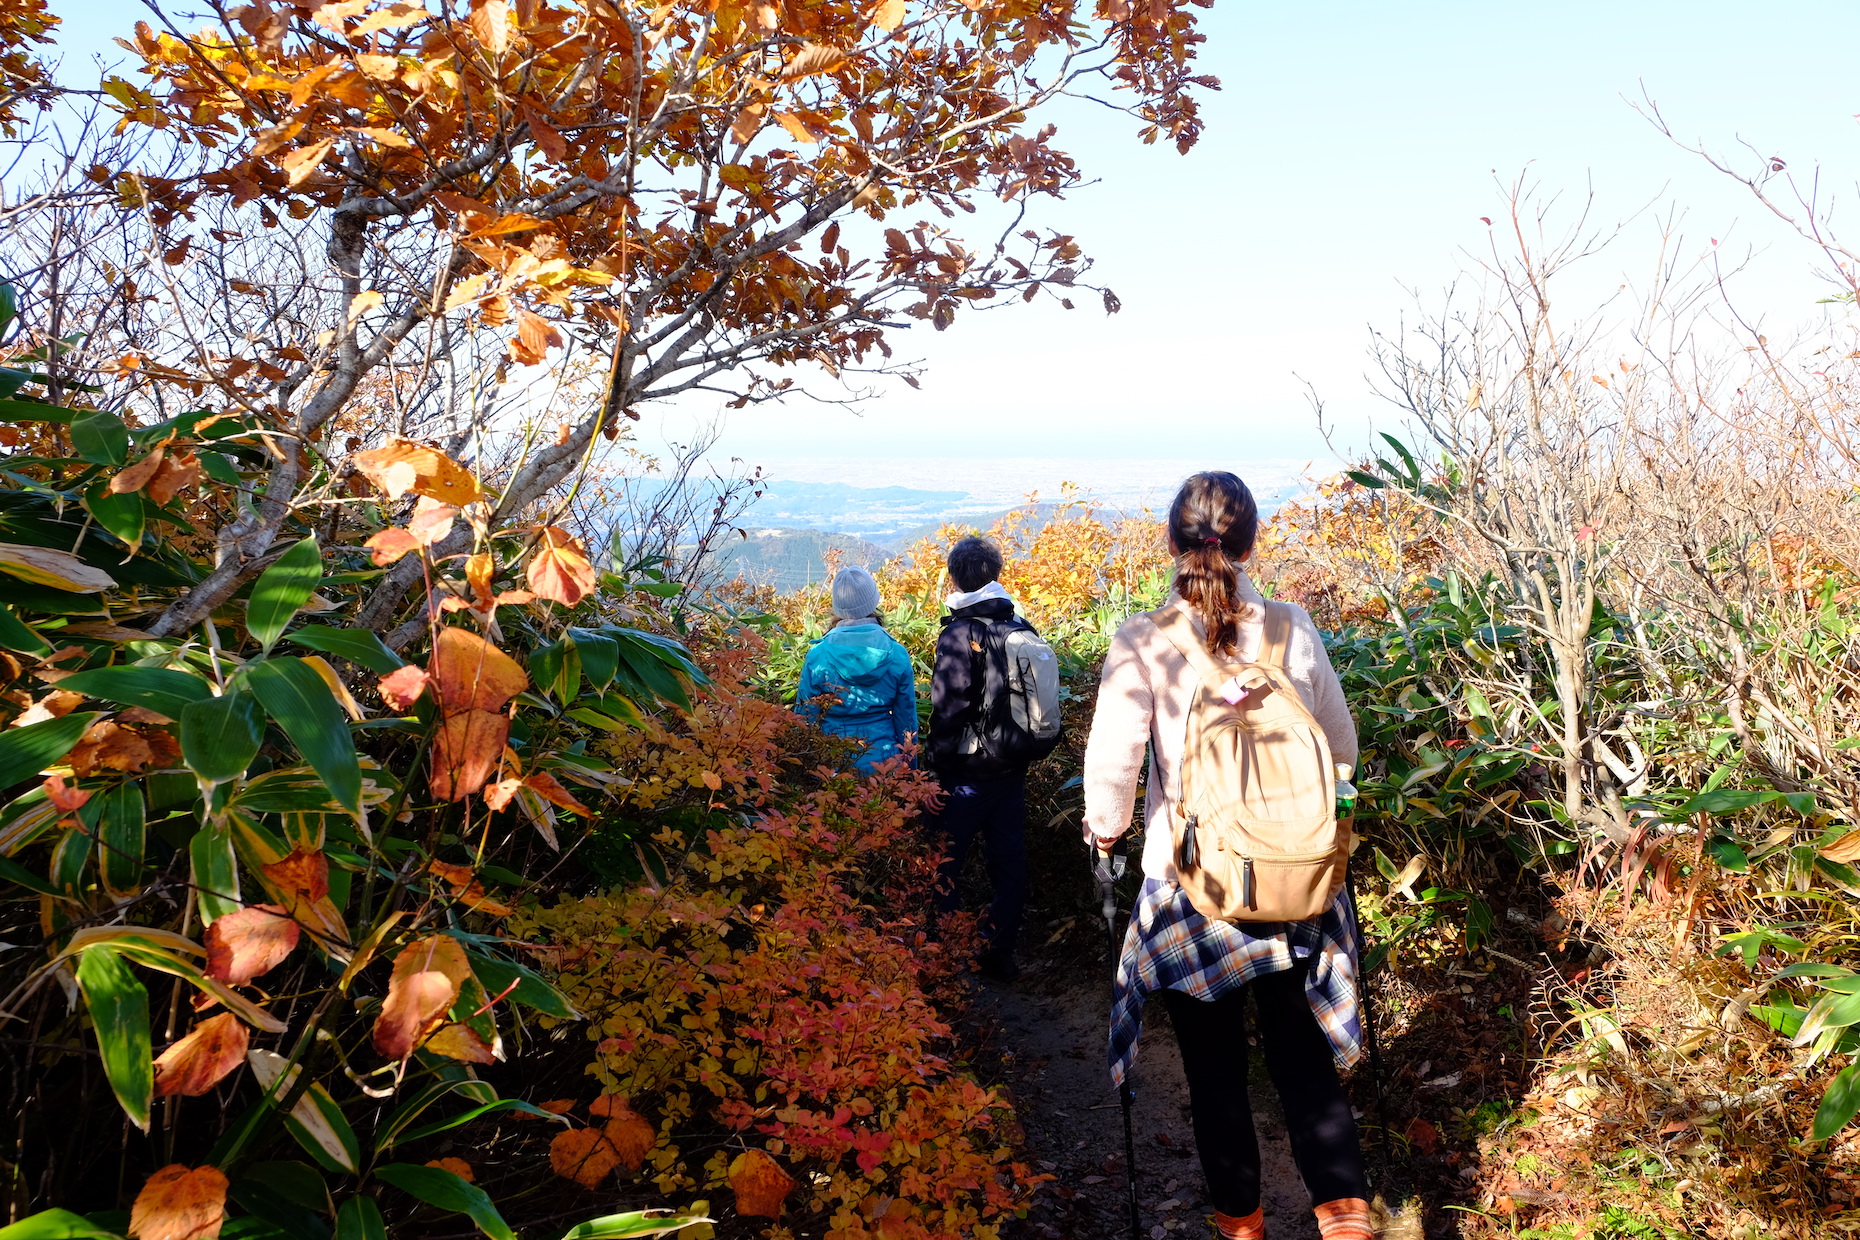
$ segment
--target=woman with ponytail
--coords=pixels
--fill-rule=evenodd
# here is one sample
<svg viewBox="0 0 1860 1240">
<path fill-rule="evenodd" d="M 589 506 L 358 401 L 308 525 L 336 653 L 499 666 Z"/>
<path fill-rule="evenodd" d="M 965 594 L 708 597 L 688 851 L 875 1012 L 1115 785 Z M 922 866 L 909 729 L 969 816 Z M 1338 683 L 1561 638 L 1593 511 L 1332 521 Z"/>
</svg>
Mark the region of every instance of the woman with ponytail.
<svg viewBox="0 0 1860 1240">
<path fill-rule="evenodd" d="M 1266 602 L 1244 572 L 1258 533 L 1258 508 L 1246 485 L 1231 472 L 1204 472 L 1187 479 L 1170 506 L 1166 532 L 1176 561 L 1175 588 L 1165 608 L 1133 617 L 1119 629 L 1106 658 L 1085 760 L 1086 840 L 1106 851 L 1128 830 L 1148 747 L 1142 885 L 1118 965 L 1110 1038 L 1111 1072 L 1120 1087 L 1134 1060 L 1144 1001 L 1159 992 L 1176 1033 L 1189 1086 L 1193 1128 L 1222 1240 L 1260 1240 L 1264 1235 L 1258 1151 L 1248 1095 L 1247 993 L 1256 1000 L 1258 1040 L 1285 1112 L 1291 1145 L 1325 1240 L 1372 1240 L 1361 1142 L 1338 1072 L 1361 1057 L 1362 1033 L 1355 986 L 1359 950 L 1346 889 L 1318 918 L 1280 923 L 1216 920 L 1196 911 L 1178 880 L 1173 816 L 1188 717 L 1200 677 L 1158 624 L 1173 609 L 1185 613 L 1202 643 L 1218 661 L 1241 663 L 1259 658 L 1265 637 Z M 1303 610 L 1286 606 L 1290 631 L 1283 644 L 1283 668 L 1339 763 L 1354 763 L 1358 748 L 1352 719 L 1316 628 Z"/>
</svg>

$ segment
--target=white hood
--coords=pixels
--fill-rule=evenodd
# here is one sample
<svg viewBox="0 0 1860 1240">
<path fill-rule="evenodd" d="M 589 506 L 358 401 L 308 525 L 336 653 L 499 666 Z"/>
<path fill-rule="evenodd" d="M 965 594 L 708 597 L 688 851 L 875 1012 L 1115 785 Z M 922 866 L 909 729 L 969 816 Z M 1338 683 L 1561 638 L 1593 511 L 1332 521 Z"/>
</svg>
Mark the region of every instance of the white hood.
<svg viewBox="0 0 1860 1240">
<path fill-rule="evenodd" d="M 952 611 L 992 599 L 1001 599 L 1012 603 L 1012 599 L 998 581 L 988 583 L 976 591 L 951 593 L 946 597 L 945 604 L 946 608 Z"/>
</svg>

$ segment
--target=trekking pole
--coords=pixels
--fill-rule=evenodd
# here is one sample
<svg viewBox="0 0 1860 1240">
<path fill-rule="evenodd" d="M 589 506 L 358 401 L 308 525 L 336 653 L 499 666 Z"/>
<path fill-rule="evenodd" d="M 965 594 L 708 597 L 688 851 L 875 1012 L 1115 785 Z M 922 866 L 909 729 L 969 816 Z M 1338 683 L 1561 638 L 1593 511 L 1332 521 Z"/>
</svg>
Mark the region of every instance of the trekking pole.
<svg viewBox="0 0 1860 1240">
<path fill-rule="evenodd" d="M 1354 883 L 1355 866 L 1353 860 L 1346 865 L 1348 897 L 1359 954 L 1357 982 L 1366 1047 L 1370 1063 L 1373 1093 L 1379 1124 L 1379 1142 L 1385 1175 L 1392 1166 L 1389 1131 L 1390 1122 L 1383 1087 L 1383 1070 L 1375 1024 L 1373 993 L 1367 975 L 1367 969 L 1360 955 L 1366 944 Z"/>
<path fill-rule="evenodd" d="M 1117 932 L 1117 905 L 1115 883 L 1125 872 L 1127 861 L 1120 841 L 1109 854 L 1094 847 L 1093 872 L 1099 884 L 1101 896 L 1101 911 L 1106 924 L 1115 995 L 1116 973 L 1121 956 Z M 1134 1120 L 1133 1116 L 1134 1092 L 1127 1074 L 1119 1086 L 1126 1155 L 1126 1177 L 1128 1193 L 1128 1220 L 1131 1240 L 1141 1240 L 1140 1217 L 1135 1167 Z"/>
</svg>

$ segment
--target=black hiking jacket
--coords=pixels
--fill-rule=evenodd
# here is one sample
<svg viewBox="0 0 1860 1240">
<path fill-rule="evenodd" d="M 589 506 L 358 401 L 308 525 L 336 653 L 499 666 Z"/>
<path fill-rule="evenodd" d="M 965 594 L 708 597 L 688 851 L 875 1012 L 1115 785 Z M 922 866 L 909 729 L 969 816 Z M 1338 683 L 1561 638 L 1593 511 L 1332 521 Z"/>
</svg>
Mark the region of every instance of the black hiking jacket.
<svg viewBox="0 0 1860 1240">
<path fill-rule="evenodd" d="M 1001 693 L 1002 687 L 988 682 L 998 678 L 982 654 L 987 622 L 1012 620 L 1016 610 L 1010 598 L 989 598 L 944 615 L 930 681 L 931 713 L 925 750 L 930 769 L 945 783 L 1001 778 L 1024 771 L 1024 766 L 1009 765 L 984 753 L 963 754 L 958 752 L 968 724 L 979 723 L 988 695 Z"/>
</svg>

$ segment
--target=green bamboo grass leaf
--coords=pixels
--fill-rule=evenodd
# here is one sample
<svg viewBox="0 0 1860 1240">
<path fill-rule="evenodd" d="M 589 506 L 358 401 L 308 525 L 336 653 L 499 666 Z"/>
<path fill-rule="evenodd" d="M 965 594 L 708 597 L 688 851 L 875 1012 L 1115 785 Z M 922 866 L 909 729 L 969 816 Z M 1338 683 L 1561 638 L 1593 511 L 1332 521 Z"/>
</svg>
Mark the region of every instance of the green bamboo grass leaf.
<svg viewBox="0 0 1860 1240">
<path fill-rule="evenodd" d="M 0 647 L 25 653 L 42 656 L 51 653 L 51 645 L 33 629 L 18 618 L 9 606 L 0 605 Z"/>
<path fill-rule="evenodd" d="M 192 881 L 196 890 L 197 904 L 203 925 L 209 925 L 219 917 L 227 915 L 242 908 L 236 856 L 229 829 L 217 825 L 199 829 L 189 842 Z"/>
<path fill-rule="evenodd" d="M 375 1173 L 378 1178 L 440 1209 L 467 1215 L 492 1240 L 517 1240 L 516 1235 L 499 1214 L 488 1195 L 452 1172 L 437 1168 L 405 1163 L 391 1163 L 377 1168 Z"/>
<path fill-rule="evenodd" d="M 60 681 L 58 688 L 126 706 L 137 706 L 177 720 L 189 704 L 211 697 L 211 686 L 204 678 L 177 670 L 151 667 L 118 665 L 77 672 Z"/>
<path fill-rule="evenodd" d="M 247 683 L 268 715 L 281 727 L 308 763 L 325 781 L 334 800 L 354 815 L 361 811 L 362 776 L 347 718 L 332 692 L 315 670 L 295 657 L 277 657 L 247 666 Z"/>
<path fill-rule="evenodd" d="M 253 693 L 237 690 L 216 698 L 208 697 L 189 704 L 179 712 L 179 738 L 184 759 L 191 770 L 203 779 L 215 782 L 232 779 L 244 774 L 260 749 L 263 731 L 258 699 Z"/>
<path fill-rule="evenodd" d="M 301 1147 L 329 1171 L 356 1174 L 360 1166 L 360 1145 L 352 1127 L 326 1088 L 314 1080 L 305 1090 L 285 1120 L 286 1127 Z M 254 1077 L 271 1098 L 280 1098 L 291 1091 L 302 1069 L 275 1052 L 255 1049 L 247 1052 L 248 1065 Z"/>
<path fill-rule="evenodd" d="M 145 872 L 144 857 L 146 838 L 146 808 L 141 785 L 130 781 L 124 781 L 97 794 L 92 801 L 100 804 L 99 827 L 100 871 L 106 891 L 119 898 L 133 895 L 142 885 Z"/>
<path fill-rule="evenodd" d="M 365 1196 L 356 1196 L 343 1203 L 337 1214 L 335 1234 L 335 1240 L 388 1240 L 383 1218 L 374 1200 Z"/>
<path fill-rule="evenodd" d="M 612 1215 L 589 1220 L 570 1229 L 560 1240 L 631 1240 L 636 1237 L 651 1237 L 663 1235 L 696 1225 L 714 1222 L 704 1211 L 705 1203 L 699 1203 L 691 1213 L 666 1210 L 651 1210 Z"/>
<path fill-rule="evenodd" d="M 1812 1135 L 1814 1140 L 1825 1140 L 1833 1136 L 1860 1114 L 1860 1065 L 1850 1065 L 1841 1071 L 1830 1085 L 1814 1117 Z"/>
<path fill-rule="evenodd" d="M 568 633 L 575 641 L 579 656 L 581 669 L 589 684 L 596 691 L 603 690 L 612 682 L 618 666 L 619 646 L 613 638 L 599 631 L 582 628 L 569 628 Z"/>
<path fill-rule="evenodd" d="M 123 1240 L 119 1234 L 92 1222 L 83 1216 L 61 1209 L 54 1208 L 33 1215 L 0 1229 L 0 1240 Z"/>
<path fill-rule="evenodd" d="M 311 535 L 294 544 L 257 579 L 252 588 L 247 608 L 247 630 L 268 654 L 290 621 L 312 596 L 322 576 L 321 556 L 316 537 Z"/>
<path fill-rule="evenodd" d="M 0 787 L 10 787 L 32 776 L 67 754 L 76 744 L 90 724 L 99 718 L 98 712 L 81 712 L 0 733 Z"/>
<path fill-rule="evenodd" d="M 120 417 L 103 411 L 95 410 L 78 414 L 72 419 L 69 433 L 73 447 L 79 457 L 91 463 L 119 468 L 126 464 L 129 441 L 129 429 Z"/>
<path fill-rule="evenodd" d="M 374 632 L 362 629 L 341 628 L 323 625 L 304 625 L 286 636 L 285 640 L 325 653 L 332 654 L 366 668 L 378 675 L 385 675 L 405 665 L 405 660 L 388 648 Z"/>
<path fill-rule="evenodd" d="M 139 547 L 146 528 L 148 509 L 144 496 L 140 492 L 112 493 L 106 483 L 99 483 L 84 492 L 83 506 L 104 529 L 121 540 L 133 550 Z"/>
<path fill-rule="evenodd" d="M 95 947 L 81 953 L 75 974 L 98 1039 L 105 1076 L 127 1116 L 143 1131 L 148 1131 L 153 1081 L 153 1065 L 147 990 L 120 956 L 108 947 Z"/>
<path fill-rule="evenodd" d="M 416 1128 L 395 1139 L 408 1142 L 435 1135 L 463 1125 L 485 1114 L 506 1111 L 515 1111 L 542 1119 L 565 1124 L 569 1122 L 567 1117 L 546 1111 L 533 1104 L 516 1099 L 503 1099 L 478 1106 L 455 1116 Z M 388 1147 L 389 1143 L 382 1145 L 383 1150 Z"/>
</svg>

